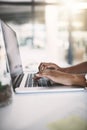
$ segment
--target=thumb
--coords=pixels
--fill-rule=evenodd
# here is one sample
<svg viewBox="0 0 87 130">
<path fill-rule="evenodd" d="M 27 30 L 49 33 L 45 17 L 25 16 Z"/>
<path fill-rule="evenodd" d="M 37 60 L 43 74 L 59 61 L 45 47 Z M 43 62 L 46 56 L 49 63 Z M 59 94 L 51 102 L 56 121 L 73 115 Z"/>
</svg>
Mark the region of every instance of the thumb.
<svg viewBox="0 0 87 130">
<path fill-rule="evenodd" d="M 38 77 L 42 77 L 42 74 L 41 73 L 37 73 L 36 76 Z"/>
</svg>

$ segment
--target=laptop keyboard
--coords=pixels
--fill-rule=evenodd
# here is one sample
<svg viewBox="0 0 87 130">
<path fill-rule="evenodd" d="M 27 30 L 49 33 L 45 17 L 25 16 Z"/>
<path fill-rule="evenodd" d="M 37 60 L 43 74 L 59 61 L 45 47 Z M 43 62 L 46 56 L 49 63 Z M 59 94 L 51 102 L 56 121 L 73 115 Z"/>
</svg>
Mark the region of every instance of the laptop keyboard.
<svg viewBox="0 0 87 130">
<path fill-rule="evenodd" d="M 25 86 L 26 87 L 38 87 L 36 86 L 41 87 L 46 87 L 50 85 L 51 85 L 47 79 L 45 78 L 40 78 L 39 80 L 35 80 L 34 78 L 35 74 L 29 74 L 27 78 L 27 80 Z"/>
<path fill-rule="evenodd" d="M 25 87 L 33 87 L 38 86 L 38 82 L 35 80 L 34 79 L 35 74 L 28 74 L 27 79 L 25 85 Z"/>
<path fill-rule="evenodd" d="M 35 74 L 29 74 L 25 76 L 25 74 L 21 74 L 15 78 L 12 82 L 13 82 L 13 87 L 16 88 L 20 86 L 25 87 L 47 87 L 52 86 L 51 82 L 49 82 L 51 81 L 45 78 L 40 78 L 39 80 L 35 80 L 34 78 Z"/>
<path fill-rule="evenodd" d="M 20 84 L 23 78 L 24 74 L 21 74 L 13 78 L 12 79 L 12 83 L 14 88 L 18 87 Z"/>
</svg>

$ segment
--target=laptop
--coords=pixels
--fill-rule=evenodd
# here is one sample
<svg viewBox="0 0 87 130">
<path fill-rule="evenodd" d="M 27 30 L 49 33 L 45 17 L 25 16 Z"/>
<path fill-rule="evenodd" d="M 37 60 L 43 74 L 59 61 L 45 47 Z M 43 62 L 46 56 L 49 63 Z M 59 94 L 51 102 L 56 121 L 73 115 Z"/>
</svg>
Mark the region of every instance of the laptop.
<svg viewBox="0 0 87 130">
<path fill-rule="evenodd" d="M 80 89 L 72 88 L 74 89 L 69 88 L 69 85 L 67 90 L 67 86 L 66 85 L 64 90 L 64 85 L 62 88 L 62 86 L 58 84 L 54 84 L 53 82 L 46 78 L 41 78 L 38 80 L 34 80 L 34 77 L 36 72 L 24 72 L 23 70 L 21 58 L 18 44 L 16 33 L 11 27 L 4 22 L 5 21 L 0 20 L 1 28 L 3 36 L 3 40 L 5 45 L 6 54 L 7 58 L 8 66 L 12 81 L 12 86 L 15 93 L 44 93 L 55 92 L 59 92 L 64 91 L 64 92 L 68 91 L 85 90 L 82 88 L 78 88 Z"/>
</svg>

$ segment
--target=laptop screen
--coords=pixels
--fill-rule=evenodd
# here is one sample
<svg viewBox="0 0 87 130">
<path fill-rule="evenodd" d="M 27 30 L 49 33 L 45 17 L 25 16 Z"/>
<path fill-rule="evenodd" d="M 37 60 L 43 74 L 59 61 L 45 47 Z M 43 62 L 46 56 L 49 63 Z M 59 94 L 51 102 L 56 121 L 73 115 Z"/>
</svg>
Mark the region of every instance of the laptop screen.
<svg viewBox="0 0 87 130">
<path fill-rule="evenodd" d="M 18 44 L 17 41 L 16 33 L 7 25 L 1 20 L 1 25 L 3 36 L 4 41 L 5 45 L 6 51 L 8 62 L 9 67 L 11 75 L 14 76 L 16 76 L 18 74 L 23 73 L 22 64 L 20 55 L 19 50 Z"/>
</svg>

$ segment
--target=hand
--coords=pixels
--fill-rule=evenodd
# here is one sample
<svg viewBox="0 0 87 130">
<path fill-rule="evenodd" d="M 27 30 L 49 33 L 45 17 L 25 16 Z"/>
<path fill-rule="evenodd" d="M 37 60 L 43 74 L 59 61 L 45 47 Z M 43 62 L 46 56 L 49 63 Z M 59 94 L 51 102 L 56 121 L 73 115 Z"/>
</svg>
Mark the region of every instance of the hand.
<svg viewBox="0 0 87 130">
<path fill-rule="evenodd" d="M 65 85 L 74 86 L 72 85 L 76 86 L 75 85 L 79 87 L 82 86 L 83 86 L 83 87 L 87 85 L 84 75 L 73 74 L 67 73 L 63 71 L 61 71 L 61 68 L 55 64 L 53 63 L 41 63 L 39 67 L 39 71 L 36 75 L 37 80 L 38 79 L 42 77 L 45 77 L 51 80 L 56 83 L 59 83 Z"/>
<path fill-rule="evenodd" d="M 38 68 L 39 72 L 35 75 L 34 79 L 37 80 L 41 78 L 40 72 L 42 72 L 47 69 L 50 70 L 61 70 L 62 72 L 62 68 L 61 68 L 57 65 L 54 63 L 49 63 L 44 62 L 40 63 L 40 64 Z M 42 77 L 43 77 L 43 76 L 42 75 Z"/>
<path fill-rule="evenodd" d="M 41 72 L 46 69 L 57 70 L 61 70 L 61 68 L 57 65 L 53 63 L 49 63 L 43 62 L 39 65 L 38 70 L 39 68 L 39 72 Z"/>
<path fill-rule="evenodd" d="M 55 83 L 66 84 L 68 85 L 68 82 L 66 80 L 66 74 L 65 73 L 58 70 L 56 71 L 57 70 L 45 69 L 44 70 L 37 73 L 36 76 L 38 79 L 42 77 L 45 77 L 49 79 Z"/>
</svg>

